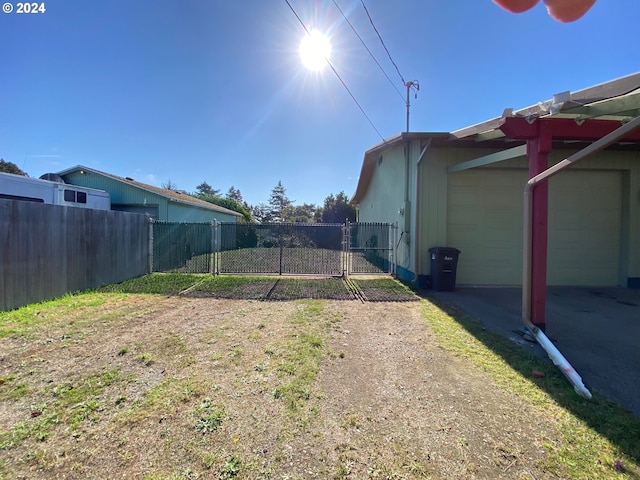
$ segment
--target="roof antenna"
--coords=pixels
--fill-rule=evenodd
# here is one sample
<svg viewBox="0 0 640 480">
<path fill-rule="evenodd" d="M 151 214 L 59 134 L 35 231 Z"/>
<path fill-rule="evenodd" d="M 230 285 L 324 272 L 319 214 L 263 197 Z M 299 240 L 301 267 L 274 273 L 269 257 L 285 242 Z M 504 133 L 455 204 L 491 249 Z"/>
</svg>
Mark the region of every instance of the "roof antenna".
<svg viewBox="0 0 640 480">
<path fill-rule="evenodd" d="M 420 88 L 418 79 L 417 80 L 409 81 L 404 84 L 407 90 L 406 101 L 406 110 L 407 108 L 406 117 L 406 132 L 409 132 L 409 127 L 410 105 L 410 93 L 411 89 L 415 90 L 415 97 L 417 100 L 417 93 Z"/>
</svg>

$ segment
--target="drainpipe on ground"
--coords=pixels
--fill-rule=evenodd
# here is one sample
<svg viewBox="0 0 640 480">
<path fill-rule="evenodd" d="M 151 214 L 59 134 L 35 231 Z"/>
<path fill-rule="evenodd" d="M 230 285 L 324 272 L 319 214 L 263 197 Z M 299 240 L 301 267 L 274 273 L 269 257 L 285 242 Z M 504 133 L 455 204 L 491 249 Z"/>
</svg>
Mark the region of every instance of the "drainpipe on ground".
<svg viewBox="0 0 640 480">
<path fill-rule="evenodd" d="M 522 318 L 524 325 L 534 336 L 539 343 L 573 386 L 575 391 L 580 395 L 588 399 L 592 398 L 590 391 L 585 387 L 580 376 L 562 354 L 541 330 L 531 322 L 531 304 L 532 242 L 531 237 L 533 221 L 533 192 L 537 185 L 548 180 L 552 176 L 574 164 L 614 143 L 627 134 L 640 127 L 640 116 L 634 119 L 562 161 L 530 179 L 527 183 L 524 190 L 524 213 L 525 219 L 523 237 L 524 241 L 523 250 L 524 257 L 523 268 Z"/>
</svg>

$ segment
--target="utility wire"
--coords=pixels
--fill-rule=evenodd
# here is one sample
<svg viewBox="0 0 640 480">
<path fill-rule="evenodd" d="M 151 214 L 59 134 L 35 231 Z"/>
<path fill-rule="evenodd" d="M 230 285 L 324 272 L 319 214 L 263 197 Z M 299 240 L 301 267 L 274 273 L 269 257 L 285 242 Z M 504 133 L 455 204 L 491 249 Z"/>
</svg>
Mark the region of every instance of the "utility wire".
<svg viewBox="0 0 640 480">
<path fill-rule="evenodd" d="M 366 113 L 351 91 L 336 70 L 333 65 L 327 57 L 325 60 L 331 69 L 344 87 L 365 117 L 381 139 L 385 143 L 385 139 L 370 118 Z M 299 16 L 288 0 L 284 0 L 308 35 L 312 34 L 311 33 Z"/>
<path fill-rule="evenodd" d="M 371 57 L 380 69 L 383 74 L 384 75 L 403 101 L 403 104 L 405 101 L 404 96 L 398 89 L 393 81 L 389 77 L 386 72 L 363 40 L 337 3 L 336 0 L 332 0 L 334 4 L 341 14 L 347 23 L 351 28 L 362 44 Z"/>
<path fill-rule="evenodd" d="M 402 83 L 406 86 L 407 84 L 404 79 L 392 57 L 383 40 L 374 23 L 364 2 L 364 0 L 360 0 L 362 5 L 371 24 L 387 54 L 391 62 L 394 66 L 397 72 L 401 79 Z"/>
</svg>

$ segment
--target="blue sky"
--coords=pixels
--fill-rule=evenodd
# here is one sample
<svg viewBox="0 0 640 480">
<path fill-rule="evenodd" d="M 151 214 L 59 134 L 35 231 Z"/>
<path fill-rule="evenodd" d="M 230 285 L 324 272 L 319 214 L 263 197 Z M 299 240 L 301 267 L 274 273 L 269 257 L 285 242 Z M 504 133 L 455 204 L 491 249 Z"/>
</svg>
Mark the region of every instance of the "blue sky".
<svg viewBox="0 0 640 480">
<path fill-rule="evenodd" d="M 368 20 L 360 0 L 335 0 L 402 94 L 387 81 L 331 0 L 321 1 L 289 0 L 306 25 L 331 35 L 333 65 L 377 129 L 370 124 L 331 69 L 318 73 L 305 70 L 297 53 L 304 31 L 284 0 L 48 0 L 43 14 L 0 14 L 0 156 L 35 176 L 80 164 L 158 186 L 169 180 L 190 193 L 202 180 L 225 193 L 233 184 L 249 203 L 267 202 L 272 189 L 280 179 L 294 202 L 321 204 L 328 193 L 354 193 L 364 153 L 372 145 L 405 129 L 404 86 Z M 640 11 L 639 0 L 600 0 L 580 21 L 564 25 L 551 19 L 541 3 L 525 14 L 508 14 L 489 0 L 364 0 L 374 22 L 405 81 L 420 80 L 418 99 L 411 98 L 411 131 L 453 131 L 500 115 L 505 107 L 521 108 L 549 99 L 555 93 L 587 87 L 640 71 L 640 53 L 636 34 Z"/>
</svg>

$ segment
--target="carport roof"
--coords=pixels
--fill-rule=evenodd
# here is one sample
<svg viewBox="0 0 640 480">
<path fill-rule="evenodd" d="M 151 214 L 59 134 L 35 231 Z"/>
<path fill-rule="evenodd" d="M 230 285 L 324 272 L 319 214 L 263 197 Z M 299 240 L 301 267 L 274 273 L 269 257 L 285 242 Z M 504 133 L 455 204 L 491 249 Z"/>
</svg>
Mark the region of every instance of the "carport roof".
<svg viewBox="0 0 640 480">
<path fill-rule="evenodd" d="M 575 92 L 568 91 L 555 94 L 549 100 L 515 111 L 509 108 L 504 110 L 501 116 L 481 123 L 452 132 L 453 139 L 480 142 L 495 140 L 506 136 L 499 128 L 504 118 L 511 117 L 521 117 L 530 122 L 538 118 L 572 119 L 579 125 L 590 119 L 606 120 L 624 123 L 640 115 L 640 72 Z"/>
<path fill-rule="evenodd" d="M 509 138 L 503 130 L 504 124 L 513 120 L 532 124 L 538 119 L 549 119 L 560 120 L 573 128 L 564 128 L 566 135 L 554 136 L 554 148 L 580 148 L 597 139 L 602 128 L 610 130 L 640 115 L 640 72 L 575 92 L 568 91 L 556 94 L 549 100 L 515 111 L 510 108 L 505 109 L 501 116 L 452 132 L 407 132 L 398 134 L 374 146 L 365 152 L 358 184 L 350 203 L 357 204 L 361 201 L 369 187 L 377 161 L 383 152 L 392 147 L 415 139 L 426 145 L 428 141 L 432 147 L 460 147 L 491 148 L 499 150 L 513 149 L 511 156 L 523 154 L 525 140 Z M 637 131 L 608 148 L 640 150 L 640 132 Z M 505 155 L 493 158 L 505 160 L 510 154 L 505 151 Z M 589 126 L 598 126 L 598 128 L 578 128 L 586 123 Z M 487 159 L 478 159 L 481 163 L 499 160 Z M 467 167 L 478 166 L 471 161 Z M 512 147 L 522 147 L 517 150 Z"/>
</svg>

